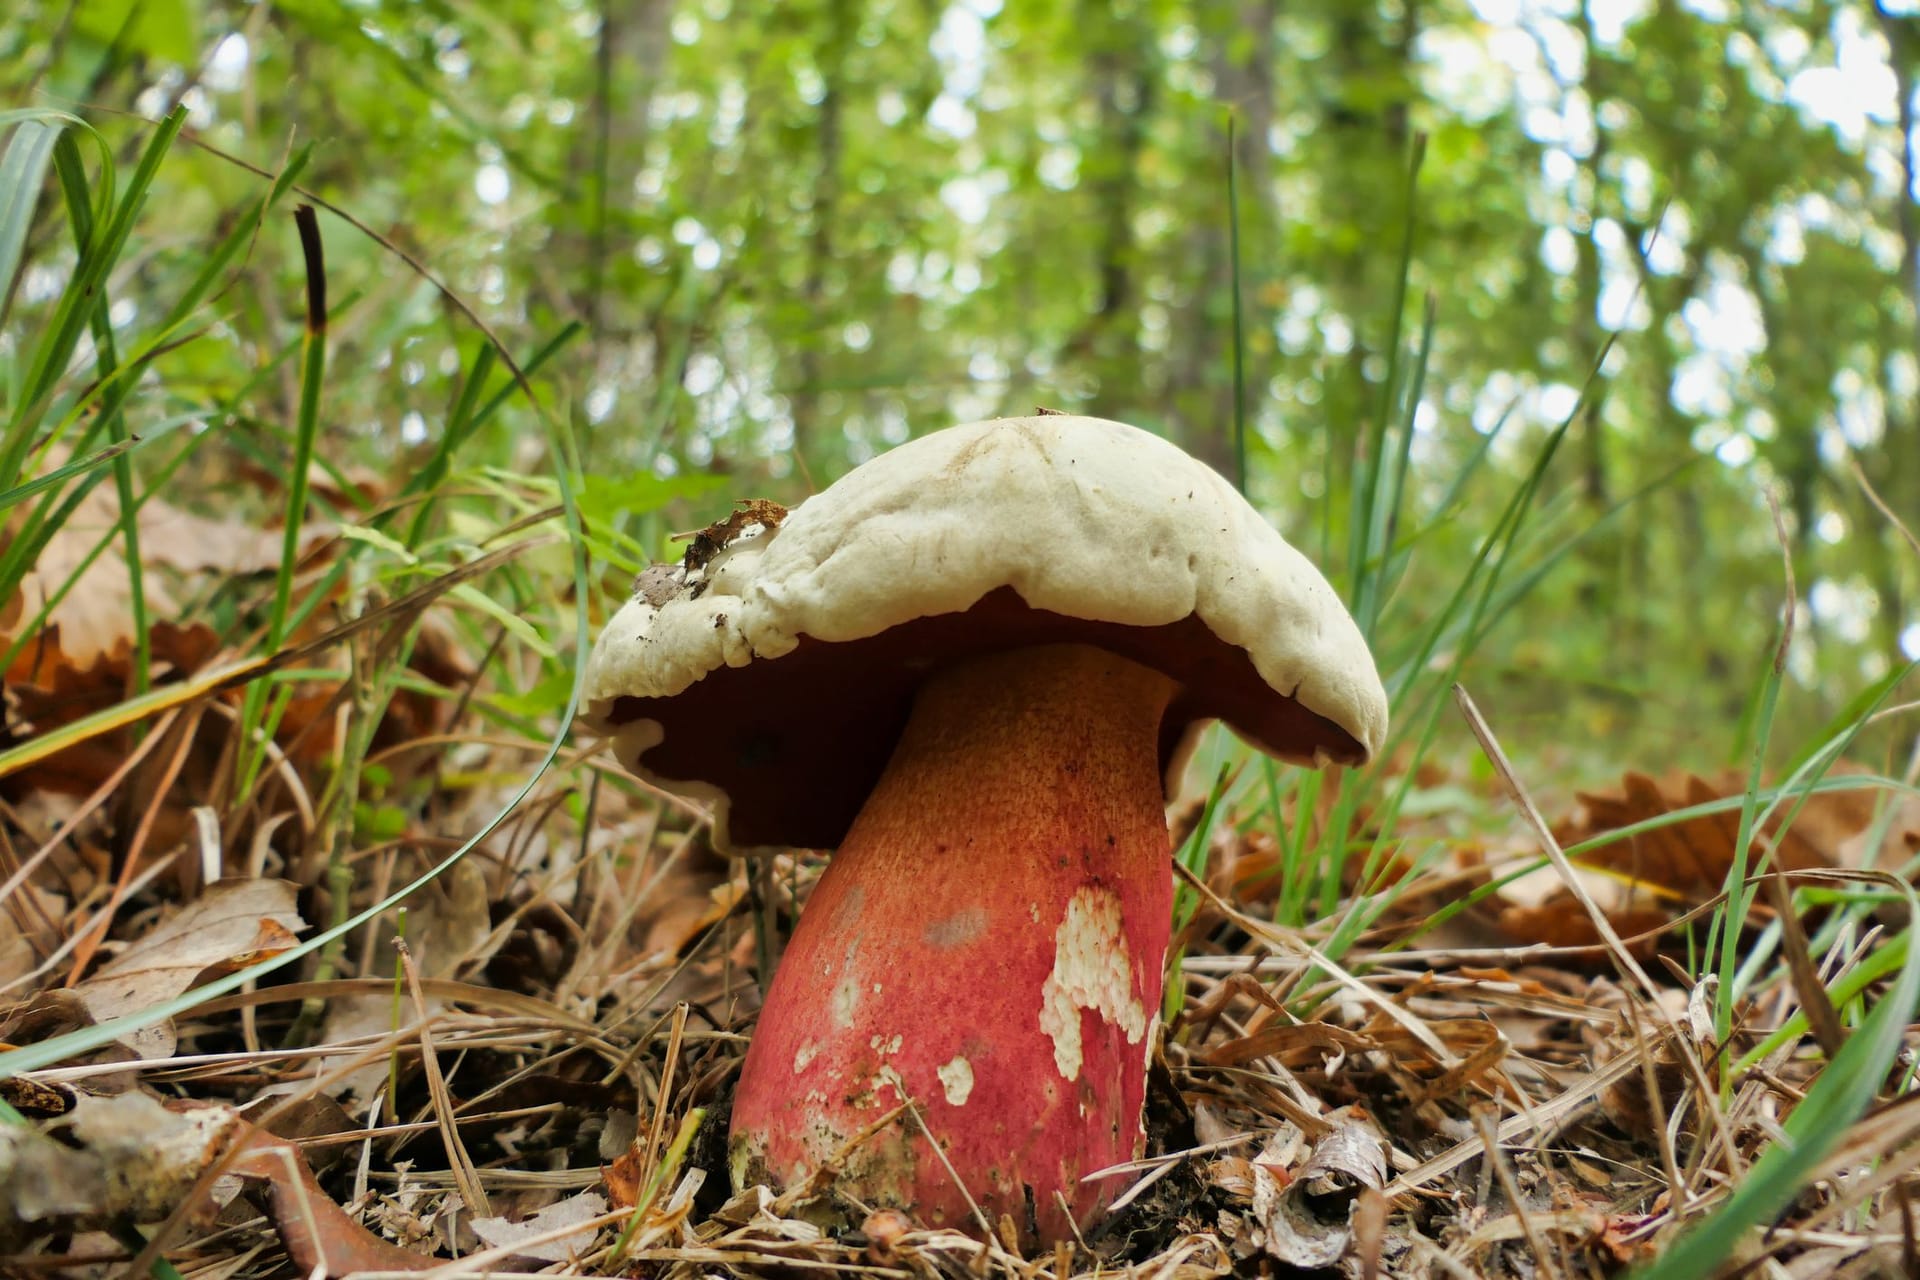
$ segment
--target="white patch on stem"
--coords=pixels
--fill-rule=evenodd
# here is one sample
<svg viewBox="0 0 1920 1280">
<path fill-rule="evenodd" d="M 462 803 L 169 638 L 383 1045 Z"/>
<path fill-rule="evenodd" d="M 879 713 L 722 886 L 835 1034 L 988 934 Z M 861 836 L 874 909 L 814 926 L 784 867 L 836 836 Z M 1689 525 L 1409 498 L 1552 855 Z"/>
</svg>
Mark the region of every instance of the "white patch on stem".
<svg viewBox="0 0 1920 1280">
<path fill-rule="evenodd" d="M 936 1073 L 942 1084 L 945 1097 L 949 1104 L 956 1107 L 963 1106 L 967 1101 L 974 1086 L 974 1075 L 970 1064 L 965 1057 L 956 1055 L 951 1061 L 936 1068 Z"/>
<path fill-rule="evenodd" d="M 1078 1079 L 1082 1065 L 1081 1009 L 1091 1010 L 1121 1029 L 1131 1044 L 1144 1039 L 1149 1015 L 1134 995 L 1129 956 L 1122 928 L 1121 903 L 1111 891 L 1088 886 L 1075 892 L 1055 933 L 1056 951 L 1053 969 L 1043 985 L 1038 1016 L 1040 1028 L 1053 1041 L 1055 1065 L 1064 1080 Z"/>
<path fill-rule="evenodd" d="M 855 967 L 856 946 L 850 943 L 846 949 L 841 978 L 836 983 L 830 995 L 830 1008 L 834 1025 L 843 1029 L 853 1027 L 860 999 L 862 985 Z"/>
</svg>

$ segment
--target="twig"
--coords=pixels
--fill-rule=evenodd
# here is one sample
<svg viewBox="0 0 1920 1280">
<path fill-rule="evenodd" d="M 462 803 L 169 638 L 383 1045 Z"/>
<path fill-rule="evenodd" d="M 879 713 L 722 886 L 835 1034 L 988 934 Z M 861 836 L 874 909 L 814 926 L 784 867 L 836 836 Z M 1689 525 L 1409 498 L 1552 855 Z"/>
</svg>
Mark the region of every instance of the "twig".
<svg viewBox="0 0 1920 1280">
<path fill-rule="evenodd" d="M 1884 500 L 1866 476 L 1856 456 L 1849 454 L 1848 462 L 1854 476 L 1871 503 L 1903 537 L 1916 554 L 1920 556 L 1920 538 L 1915 535 Z"/>
<path fill-rule="evenodd" d="M 897 1094 L 902 1100 L 902 1105 L 918 1125 L 929 1147 L 947 1170 L 982 1230 L 983 1237 L 991 1241 L 993 1234 L 992 1225 L 959 1175 L 939 1143 L 926 1124 L 899 1074 L 890 1067 L 883 1067 L 880 1075 L 895 1088 Z"/>
<path fill-rule="evenodd" d="M 1487 757 L 1568 890 L 1586 912 L 1620 974 L 1638 982 L 1654 1012 L 1665 1021 L 1678 1046 L 1689 1043 L 1676 1018 L 1660 999 L 1660 990 L 1626 946 L 1573 867 L 1465 687 L 1454 684 L 1455 700 Z M 1737 1169 L 1737 1151 L 1718 1107 L 1706 1106 L 1702 1111 L 1715 1127 L 1732 1167 Z M 1715 1093 L 1706 1078 L 1704 1067 L 1693 1052 L 1679 1052 L 1675 1054 L 1706 1098 Z"/>
<path fill-rule="evenodd" d="M 675 1004 L 666 1053 L 656 1092 L 653 1118 L 641 1166 L 642 1172 L 640 1182 L 645 1183 L 655 1171 L 655 1163 L 663 1136 L 675 1073 L 682 1043 L 689 1006 L 685 1000 Z"/>
<path fill-rule="evenodd" d="M 1639 1060 L 1644 1088 L 1647 1092 L 1649 1109 L 1653 1119 L 1664 1172 L 1669 1186 L 1669 1202 L 1676 1214 L 1685 1205 L 1686 1188 L 1663 1106 L 1656 1065 L 1648 1039 L 1643 1030 L 1635 1002 L 1626 1001 L 1625 1008 L 1635 1048 L 1635 1057 Z"/>
<path fill-rule="evenodd" d="M 431 1019 L 410 950 L 403 938 L 395 937 L 394 945 L 404 972 L 419 1021 L 416 1028 L 427 1085 L 454 1177 L 470 1216 L 479 1217 L 492 1216 L 491 1206 L 455 1124 L 450 1095 L 435 1052 L 430 1029 Z"/>
</svg>

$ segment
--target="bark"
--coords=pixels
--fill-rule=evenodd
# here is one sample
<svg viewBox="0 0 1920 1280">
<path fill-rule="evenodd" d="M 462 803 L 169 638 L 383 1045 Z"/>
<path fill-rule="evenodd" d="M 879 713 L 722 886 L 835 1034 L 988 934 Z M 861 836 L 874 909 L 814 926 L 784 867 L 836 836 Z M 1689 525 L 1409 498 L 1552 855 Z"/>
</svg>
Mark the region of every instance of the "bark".
<svg viewBox="0 0 1920 1280">
<path fill-rule="evenodd" d="M 1916 66 L 1920 63 L 1920 19 L 1890 12 L 1883 0 L 1876 0 L 1875 10 L 1890 48 L 1890 61 L 1896 80 L 1903 181 L 1895 209 L 1911 318 L 1915 326 L 1914 355 L 1920 360 L 1920 211 L 1916 210 L 1914 195 L 1916 181 L 1920 181 L 1920 160 L 1915 147 Z M 1877 484 L 1896 511 L 1920 512 L 1920 412 L 1911 406 L 1903 415 L 1896 410 L 1897 401 L 1890 388 L 1886 390 L 1887 420 Z M 1912 609 L 1904 597 L 1898 561 L 1903 558 L 1890 537 L 1875 539 L 1880 553 L 1874 557 L 1874 579 L 1880 602 L 1878 621 L 1889 650 L 1897 653 L 1901 633 Z M 1882 517 L 1862 504 L 1860 519 L 1877 520 Z"/>
<path fill-rule="evenodd" d="M 835 254 L 835 229 L 841 191 L 842 113 L 845 94 L 845 62 L 857 23 L 851 0 L 828 0 L 826 37 L 821 50 L 819 70 L 826 84 L 814 127 L 817 161 L 801 296 L 810 319 L 826 313 L 829 277 Z M 824 463 L 821 440 L 823 425 L 819 420 L 820 389 L 824 374 L 821 348 L 822 336 L 815 331 L 800 336 L 796 389 L 790 398 L 797 454 L 810 474 L 829 475 L 838 469 L 809 467 L 810 462 Z"/>
<path fill-rule="evenodd" d="M 1104 0 L 1092 0 L 1081 7 L 1081 25 L 1089 34 L 1088 72 L 1092 96 L 1098 105 L 1097 147 L 1088 158 L 1085 192 L 1099 221 L 1094 263 L 1099 283 L 1097 305 L 1063 347 L 1065 360 L 1091 360 L 1098 373 L 1103 402 L 1114 404 L 1139 392 L 1137 386 L 1121 392 L 1122 380 L 1139 375 L 1138 315 L 1132 308 L 1135 293 L 1133 219 L 1138 199 L 1138 164 L 1155 98 L 1154 32 L 1136 19 L 1117 16 Z"/>
<path fill-rule="evenodd" d="M 1216 199 L 1205 201 L 1192 233 L 1200 283 L 1189 315 L 1181 317 L 1178 356 L 1169 372 L 1173 415 L 1183 423 L 1185 447 L 1227 476 L 1234 473 L 1231 292 L 1234 287 L 1226 196 L 1227 129 L 1224 114 L 1209 129 L 1209 154 L 1221 157 Z M 1236 0 L 1217 9 L 1210 61 L 1217 101 L 1237 119 L 1234 161 L 1240 196 L 1243 302 L 1252 303 L 1251 264 L 1273 245 L 1273 163 L 1270 142 L 1274 113 L 1274 41 L 1280 0 Z M 1270 365 L 1249 349 L 1244 370 L 1251 420 L 1267 381 Z M 1257 327 L 1249 312 L 1248 332 Z"/>
<path fill-rule="evenodd" d="M 595 81 L 589 109 L 590 128 L 580 131 L 569 166 L 571 172 L 584 175 L 581 197 L 588 207 L 584 237 L 555 247 L 562 255 L 577 254 L 585 257 L 584 288 L 572 301 L 595 333 L 603 333 L 607 325 L 605 280 L 609 261 L 617 249 L 611 238 L 612 212 L 631 201 L 634 181 L 644 164 L 649 135 L 652 100 L 664 74 L 672 0 L 603 0 L 595 63 Z"/>
</svg>

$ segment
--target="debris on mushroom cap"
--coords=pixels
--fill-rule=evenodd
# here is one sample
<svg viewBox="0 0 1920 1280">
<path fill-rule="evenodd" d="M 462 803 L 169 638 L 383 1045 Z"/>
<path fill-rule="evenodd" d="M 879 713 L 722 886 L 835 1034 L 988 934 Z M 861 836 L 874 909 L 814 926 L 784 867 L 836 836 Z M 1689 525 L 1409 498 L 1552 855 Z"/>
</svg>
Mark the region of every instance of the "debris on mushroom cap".
<svg viewBox="0 0 1920 1280">
<path fill-rule="evenodd" d="M 633 597 L 655 608 L 661 607 L 687 588 L 687 575 L 683 564 L 657 563 L 650 565 L 635 578 Z"/>
<path fill-rule="evenodd" d="M 674 535 L 676 539 L 691 540 L 682 565 L 685 574 L 693 574 L 703 569 L 717 555 L 735 540 L 778 528 L 788 514 L 785 507 L 770 499 L 753 498 L 737 501 L 735 510 L 726 517 L 697 531 Z"/>
<path fill-rule="evenodd" d="M 720 544 L 697 567 L 689 563 L 678 592 L 662 579 L 619 609 L 599 639 L 587 670 L 583 722 L 615 732 L 615 751 L 628 767 L 672 790 L 716 805 L 716 836 L 725 843 L 730 804 L 739 843 L 832 845 L 885 758 L 918 675 L 900 670 L 980 650 L 1084 638 L 1161 669 L 1189 686 L 1180 722 L 1219 717 L 1273 753 L 1308 762 L 1362 763 L 1382 745 L 1387 702 L 1365 640 L 1326 580 L 1216 472 L 1155 435 L 1117 422 L 1053 413 L 960 425 L 916 439 L 865 464 L 771 523 L 747 505 L 707 531 Z M 764 805 L 793 814 L 794 829 L 751 825 L 741 810 L 745 774 L 785 790 Z M 841 797 L 827 771 L 866 771 Z M 856 728 L 872 722 L 879 741 L 860 740 Z M 964 639 L 947 623 L 968 618 Z M 674 698 L 695 725 L 675 717 Z"/>
</svg>

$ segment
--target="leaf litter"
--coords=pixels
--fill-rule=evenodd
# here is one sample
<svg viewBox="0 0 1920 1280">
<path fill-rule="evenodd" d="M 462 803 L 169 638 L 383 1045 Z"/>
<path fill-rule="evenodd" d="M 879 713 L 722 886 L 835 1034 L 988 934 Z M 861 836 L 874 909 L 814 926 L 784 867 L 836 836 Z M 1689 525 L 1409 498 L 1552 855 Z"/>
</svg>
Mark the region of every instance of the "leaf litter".
<svg viewBox="0 0 1920 1280">
<path fill-rule="evenodd" d="M 1824 1067 L 1812 1032 L 1778 1037 L 1799 1003 L 1784 970 L 1741 994 L 1731 1036 L 1715 1034 L 1711 984 L 1662 980 L 1655 995 L 1607 970 L 1608 945 L 1588 902 L 1663 976 L 1733 862 L 1741 779 L 1627 774 L 1617 789 L 1582 792 L 1552 834 L 1578 848 L 1579 891 L 1553 872 L 1517 879 L 1541 854 L 1522 826 L 1464 839 L 1446 805 L 1397 821 L 1381 874 L 1348 894 L 1393 887 L 1392 899 L 1336 957 L 1332 920 L 1297 930 L 1272 923 L 1280 849 L 1262 822 L 1218 824 L 1181 973 L 1185 1001 L 1155 1047 L 1146 1151 L 1115 1211 L 1077 1240 L 1025 1255 L 1014 1239 L 925 1230 L 897 1211 L 854 1212 L 857 1230 L 826 1232 L 811 1201 L 834 1187 L 730 1189 L 725 1158 L 726 1105 L 758 1008 L 757 968 L 804 904 L 823 860 L 799 851 L 754 872 L 713 855 L 698 810 L 662 801 L 597 759 L 581 759 L 410 906 L 266 983 L 203 1005 L 97 1056 L 0 1082 L 0 1097 L 28 1123 L 0 1128 L 0 1264 L 87 1278 L 133 1259 L 125 1223 L 152 1233 L 144 1250 L 196 1274 L 288 1266 L 308 1276 L 461 1267 L 694 1276 L 841 1272 L 885 1276 L 1474 1275 L 1593 1274 L 1648 1260 L 1681 1223 L 1711 1209 L 1771 1144 Z M 440 699 L 388 707 L 375 738 L 379 774 L 336 847 L 321 847 L 329 775 L 353 709 L 345 680 L 315 677 L 279 724 L 273 785 L 234 803 L 226 716 L 206 713 L 8 778 L 0 857 L 7 930 L 0 938 L 0 1037 L 20 1044 L 162 1001 L 270 953 L 410 879 L 493 808 L 539 747 Z M 1859 1124 L 1782 1223 L 1747 1249 L 1793 1271 L 1898 1258 L 1920 1127 L 1889 1101 L 1885 1120 Z M 5 683 L 13 733 L 67 722 L 52 693 L 103 706 L 124 695 L 131 645 L 123 562 L 23 648 Z M 1750 850 L 1807 884 L 1904 867 L 1920 847 L 1920 817 L 1868 786 L 1813 795 L 1788 828 L 1765 823 Z M 178 554 L 147 600 L 190 649 L 154 638 L 162 682 L 212 661 L 236 640 L 183 606 L 271 567 L 266 546 L 235 536 L 223 556 Z M 421 621 L 410 660 L 421 678 L 485 697 L 483 655 L 443 604 Z M 780 519 L 749 503 L 707 530 L 656 590 L 679 589 L 732 542 Z M 1820 979 L 1835 985 L 1874 955 L 1872 916 L 1822 940 Z M 1491 810 L 1479 785 L 1422 763 L 1421 789 Z M 1267 816 L 1321 830 L 1334 820 L 1338 788 L 1326 787 L 1308 810 Z M 301 541 L 318 565 L 337 547 L 319 527 Z M 1379 819 L 1361 805 L 1353 830 L 1375 836 Z M 154 536 L 179 517 L 149 502 Z M 179 536 L 226 538 L 216 523 Z"/>
</svg>

